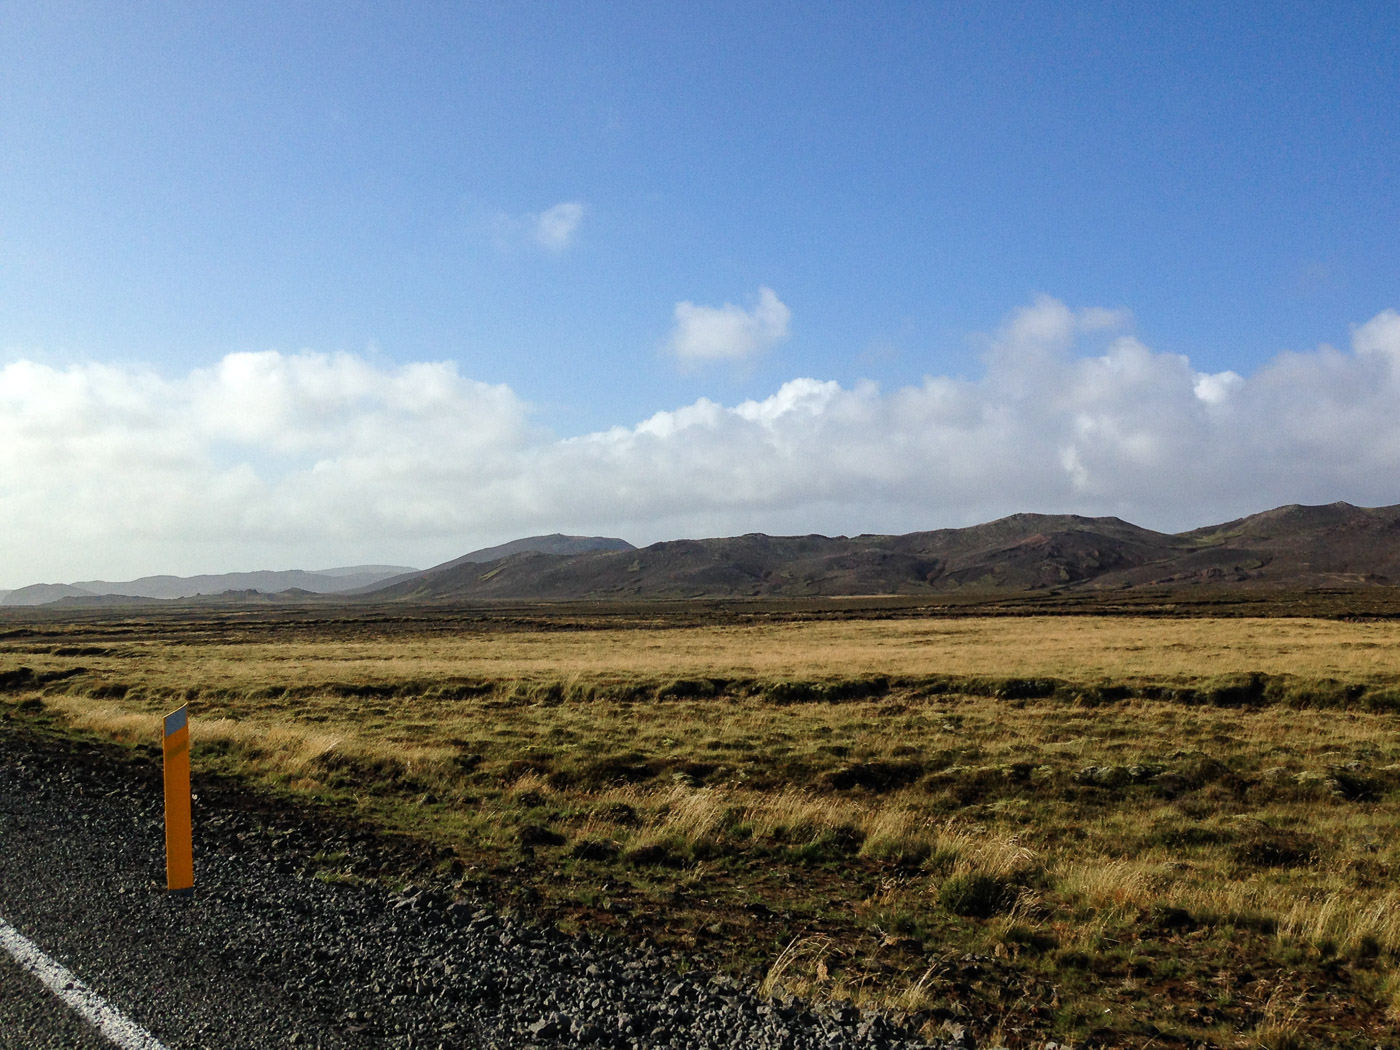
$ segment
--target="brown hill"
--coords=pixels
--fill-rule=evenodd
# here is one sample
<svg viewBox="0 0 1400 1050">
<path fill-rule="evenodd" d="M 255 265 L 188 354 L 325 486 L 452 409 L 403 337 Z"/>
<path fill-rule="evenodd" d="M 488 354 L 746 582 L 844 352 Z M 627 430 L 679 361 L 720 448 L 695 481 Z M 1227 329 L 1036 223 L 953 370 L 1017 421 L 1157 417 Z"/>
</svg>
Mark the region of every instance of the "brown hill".
<svg viewBox="0 0 1400 1050">
<path fill-rule="evenodd" d="M 1340 502 L 1319 506 L 1290 505 L 1172 537 L 1176 548 L 1169 563 L 1105 576 L 1100 582 L 1104 585 L 1155 583 L 1170 585 L 1201 583 L 1245 583 L 1306 588 L 1400 584 L 1400 506 L 1363 508 Z"/>
<path fill-rule="evenodd" d="M 1209 585 L 1292 588 L 1355 587 L 1400 582 L 1400 507 L 1361 508 L 1341 503 L 1317 507 L 1287 506 L 1234 521 L 1173 535 L 1155 532 L 1112 517 L 1019 514 L 977 526 L 892 536 L 864 535 L 853 537 L 747 535 L 715 539 L 665 541 L 640 549 L 587 551 L 575 554 L 518 553 L 482 562 L 460 559 L 371 593 L 374 599 L 447 600 L 474 599 L 601 599 L 1031 592 Z"/>
<path fill-rule="evenodd" d="M 622 551 L 635 549 L 633 545 L 619 538 L 594 536 L 575 536 L 556 533 L 514 540 L 497 546 L 477 550 L 434 568 L 445 569 L 468 563 L 482 563 L 497 560 L 521 553 L 539 553 L 553 555 L 573 555 L 596 551 Z"/>
</svg>

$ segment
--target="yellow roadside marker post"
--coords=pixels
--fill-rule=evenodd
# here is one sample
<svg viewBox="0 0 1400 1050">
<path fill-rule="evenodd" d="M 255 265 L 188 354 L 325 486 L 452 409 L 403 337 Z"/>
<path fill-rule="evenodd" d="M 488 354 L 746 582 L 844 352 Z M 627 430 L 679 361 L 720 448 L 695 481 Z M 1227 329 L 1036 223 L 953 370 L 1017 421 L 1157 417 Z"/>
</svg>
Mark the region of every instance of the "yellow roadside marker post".
<svg viewBox="0 0 1400 1050">
<path fill-rule="evenodd" d="M 170 891 L 185 894 L 193 893 L 192 828 L 188 712 L 187 705 L 164 717 L 163 745 L 167 886 Z"/>
</svg>

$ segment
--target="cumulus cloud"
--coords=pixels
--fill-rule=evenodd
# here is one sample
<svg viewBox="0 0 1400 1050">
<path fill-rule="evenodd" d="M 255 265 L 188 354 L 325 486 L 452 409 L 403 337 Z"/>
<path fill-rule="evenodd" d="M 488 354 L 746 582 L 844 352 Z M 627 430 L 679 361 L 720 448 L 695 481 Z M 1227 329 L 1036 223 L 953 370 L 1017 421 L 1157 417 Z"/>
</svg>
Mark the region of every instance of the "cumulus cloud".
<svg viewBox="0 0 1400 1050">
<path fill-rule="evenodd" d="M 683 362 L 698 363 L 719 360 L 742 360 L 751 358 L 787 339 L 791 311 L 767 286 L 761 288 L 750 310 L 728 302 L 720 307 L 701 306 L 689 301 L 677 302 L 674 311 L 675 326 L 670 342 L 671 351 Z"/>
<path fill-rule="evenodd" d="M 706 398 L 604 431 L 562 439 L 535 423 L 530 406 L 509 388 L 472 381 L 447 362 L 386 365 L 348 354 L 243 353 L 177 377 L 112 365 L 49 366 L 20 359 L 0 372 L 0 585 L 97 577 L 393 560 L 433 562 L 488 542 L 552 530 L 615 533 L 641 543 L 665 537 L 763 531 L 903 531 L 966 524 L 1021 510 L 1114 514 L 1157 528 L 1184 529 L 1288 502 L 1350 501 L 1370 505 L 1400 502 L 1400 315 L 1389 309 L 1353 329 L 1349 347 L 1282 353 L 1250 375 L 1200 372 L 1184 356 L 1154 351 L 1134 336 L 1125 312 L 1075 310 L 1047 296 L 1015 312 L 984 341 L 985 373 L 975 380 L 933 376 L 899 389 L 797 377 L 765 397 L 728 406 Z"/>
</svg>

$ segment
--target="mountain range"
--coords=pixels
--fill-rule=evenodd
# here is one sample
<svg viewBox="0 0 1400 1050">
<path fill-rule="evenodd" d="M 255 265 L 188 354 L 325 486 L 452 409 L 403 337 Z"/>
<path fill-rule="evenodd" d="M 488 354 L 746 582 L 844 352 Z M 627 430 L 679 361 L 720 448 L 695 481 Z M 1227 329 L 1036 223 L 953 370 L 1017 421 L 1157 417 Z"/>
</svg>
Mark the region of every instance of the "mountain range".
<svg viewBox="0 0 1400 1050">
<path fill-rule="evenodd" d="M 35 584 L 4 593 L 0 598 L 2 605 L 41 605 L 69 598 L 122 597 L 157 599 L 189 598 L 202 595 L 215 595 L 230 591 L 256 590 L 267 594 L 295 589 L 325 594 L 351 591 L 416 571 L 406 566 L 367 565 L 317 570 L 257 571 L 187 577 L 161 575 L 120 582 L 95 580 L 66 584 Z"/>
<path fill-rule="evenodd" d="M 528 538 L 470 553 L 426 570 L 391 571 L 392 566 L 334 570 L 336 581 L 351 581 L 362 569 L 383 572 L 377 579 L 334 587 L 341 600 L 440 602 L 491 600 L 629 600 L 655 598 L 781 597 L 1061 592 L 1138 588 L 1361 588 L 1400 584 L 1400 506 L 1364 508 L 1340 502 L 1322 506 L 1289 505 L 1221 524 L 1174 534 L 1155 532 L 1116 518 L 1021 513 L 976 526 L 904 534 L 845 537 L 748 535 L 713 539 L 663 541 L 640 549 L 618 538 L 553 535 Z M 192 579 L 224 581 L 221 590 L 268 589 L 240 581 L 254 573 Z M 8 605 L 33 588 L 25 588 L 4 598 Z M 311 591 L 303 582 L 283 585 Z"/>
<path fill-rule="evenodd" d="M 580 599 L 843 596 L 1102 589 L 1151 586 L 1172 588 L 1198 585 L 1311 588 L 1383 585 L 1400 582 L 1400 506 L 1367 509 L 1339 502 L 1324 506 L 1289 506 L 1176 535 L 1152 531 L 1113 517 L 1018 514 L 978 526 L 905 534 L 846 537 L 749 535 L 715 539 L 664 541 L 647 547 L 553 555 L 527 550 L 483 563 L 459 559 L 372 590 L 381 600 Z"/>
<path fill-rule="evenodd" d="M 0 591 L 0 605 L 29 606 L 61 602 L 91 604 L 100 599 L 103 604 L 117 604 L 128 598 L 161 600 L 216 597 L 237 593 L 316 595 L 368 593 L 395 582 L 416 576 L 421 570 L 406 566 L 366 565 L 309 571 L 301 570 L 269 570 L 183 577 L 161 575 L 120 582 L 95 580 L 66 584 L 34 584 L 11 591 Z M 432 573 L 470 563 L 491 562 L 527 551 L 553 555 L 570 555 L 597 550 L 635 550 L 625 539 L 568 536 L 557 533 L 514 540 L 500 545 L 476 550 L 427 571 Z"/>
</svg>

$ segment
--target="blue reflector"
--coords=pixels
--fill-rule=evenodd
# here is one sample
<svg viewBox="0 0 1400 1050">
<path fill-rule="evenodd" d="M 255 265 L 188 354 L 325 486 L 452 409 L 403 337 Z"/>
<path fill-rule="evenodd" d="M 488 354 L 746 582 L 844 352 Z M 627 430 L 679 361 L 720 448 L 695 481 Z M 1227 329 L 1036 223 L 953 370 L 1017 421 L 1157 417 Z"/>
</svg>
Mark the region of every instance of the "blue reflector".
<svg viewBox="0 0 1400 1050">
<path fill-rule="evenodd" d="M 164 717 L 164 736 L 170 736 L 187 725 L 188 715 L 187 704 Z"/>
</svg>

